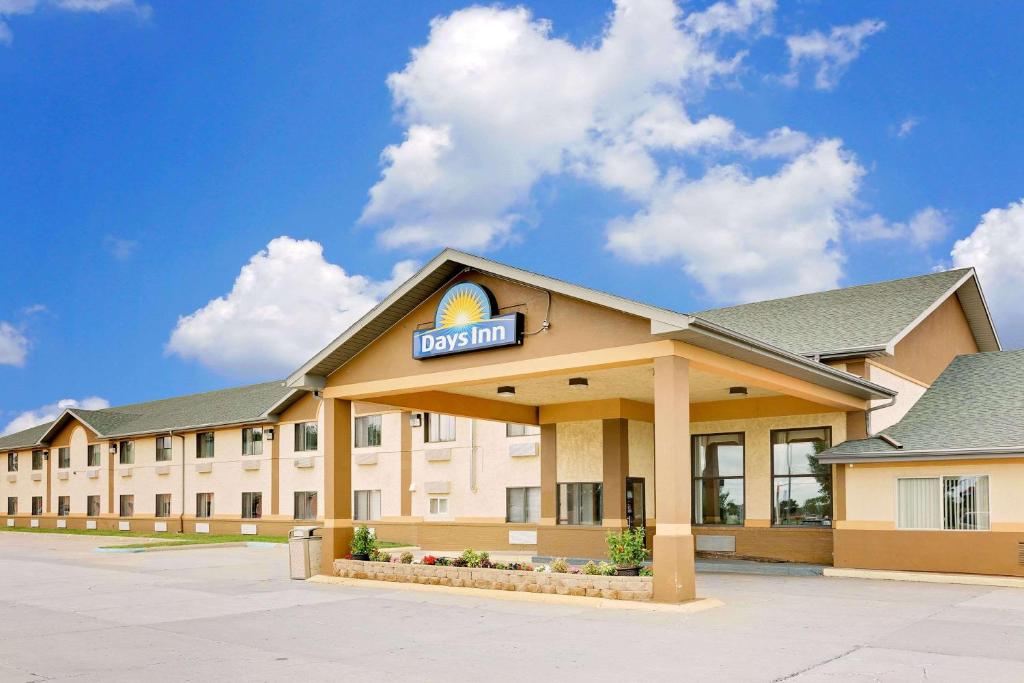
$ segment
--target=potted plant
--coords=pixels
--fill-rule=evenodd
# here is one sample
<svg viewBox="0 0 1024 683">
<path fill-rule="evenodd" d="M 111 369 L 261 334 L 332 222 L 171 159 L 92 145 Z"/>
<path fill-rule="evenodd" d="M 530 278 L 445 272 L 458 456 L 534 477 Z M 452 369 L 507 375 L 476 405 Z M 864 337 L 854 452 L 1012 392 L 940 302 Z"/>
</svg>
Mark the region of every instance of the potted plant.
<svg viewBox="0 0 1024 683">
<path fill-rule="evenodd" d="M 363 525 L 355 530 L 350 546 L 352 553 L 352 559 L 357 560 L 368 561 L 372 555 L 376 553 L 377 549 L 377 542 L 374 535 L 367 526 Z"/>
<path fill-rule="evenodd" d="M 620 576 L 639 576 L 640 568 L 649 555 L 646 546 L 645 531 L 643 527 L 624 529 L 619 533 L 609 532 L 607 536 L 607 542 L 610 559 L 616 568 L 616 574 Z"/>
</svg>

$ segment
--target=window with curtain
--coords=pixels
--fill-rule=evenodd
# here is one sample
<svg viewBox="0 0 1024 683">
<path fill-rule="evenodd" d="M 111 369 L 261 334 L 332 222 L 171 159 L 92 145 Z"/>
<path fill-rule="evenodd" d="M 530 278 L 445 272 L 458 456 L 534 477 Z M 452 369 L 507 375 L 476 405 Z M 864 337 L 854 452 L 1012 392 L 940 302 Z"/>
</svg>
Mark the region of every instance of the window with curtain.
<svg viewBox="0 0 1024 683">
<path fill-rule="evenodd" d="M 832 489 L 831 466 L 819 462 L 818 454 L 831 446 L 831 429 L 827 427 L 780 430 L 771 432 L 772 450 L 772 476 L 773 524 L 781 526 L 832 526 Z"/>
<path fill-rule="evenodd" d="M 214 432 L 203 432 L 196 435 L 197 442 L 196 447 L 196 458 L 201 459 L 214 458 L 215 437 Z"/>
<path fill-rule="evenodd" d="M 540 425 L 527 425 L 515 423 L 506 423 L 506 437 L 535 436 L 540 434 Z"/>
<path fill-rule="evenodd" d="M 101 446 L 98 444 L 91 444 L 87 446 L 87 467 L 99 467 L 101 463 L 100 461 L 101 455 Z"/>
<path fill-rule="evenodd" d="M 16 515 L 18 508 L 18 498 L 14 496 L 7 497 L 7 515 Z"/>
<path fill-rule="evenodd" d="M 262 492 L 242 492 L 242 519 L 259 519 L 262 515 Z"/>
<path fill-rule="evenodd" d="M 990 530 L 990 510 L 989 477 L 984 475 L 920 478 L 902 478 L 897 480 L 897 524 L 899 529 Z"/>
<path fill-rule="evenodd" d="M 70 513 L 70 496 L 58 496 L 57 512 L 58 516 L 68 516 Z"/>
<path fill-rule="evenodd" d="M 305 422 L 294 424 L 294 451 L 298 452 L 313 451 L 317 450 L 317 423 L 313 422 Z"/>
<path fill-rule="evenodd" d="M 696 435 L 692 440 L 693 480 L 693 520 L 695 524 L 720 525 L 742 525 L 744 521 L 744 433 L 727 433 L 726 434 Z"/>
<path fill-rule="evenodd" d="M 121 441 L 119 444 L 119 464 L 134 464 L 134 441 Z"/>
<path fill-rule="evenodd" d="M 134 495 L 130 494 L 124 494 L 119 496 L 119 517 L 132 517 L 134 513 Z"/>
<path fill-rule="evenodd" d="M 381 490 L 356 490 L 354 493 L 354 520 L 366 521 L 379 520 L 381 513 Z"/>
<path fill-rule="evenodd" d="M 156 451 L 155 458 L 157 462 L 163 462 L 170 461 L 172 456 L 171 441 L 171 436 L 161 436 L 156 438 Z"/>
<path fill-rule="evenodd" d="M 263 452 L 263 427 L 249 427 L 242 430 L 242 455 L 261 455 Z"/>
<path fill-rule="evenodd" d="M 58 468 L 70 468 L 70 447 L 60 447 L 58 450 Z"/>
<path fill-rule="evenodd" d="M 18 472 L 18 454 L 15 452 L 9 452 L 7 455 L 7 472 Z"/>
<path fill-rule="evenodd" d="M 557 506 L 558 514 L 557 523 L 569 525 L 587 525 L 598 526 L 602 524 L 602 483 L 580 482 L 578 483 L 559 483 L 557 489 L 558 495 Z"/>
<path fill-rule="evenodd" d="M 425 416 L 425 441 L 433 443 L 438 442 L 449 442 L 456 440 L 456 420 L 454 416 L 434 413 L 427 413 Z"/>
<path fill-rule="evenodd" d="M 355 447 L 378 447 L 381 445 L 382 431 L 382 415 L 372 415 L 362 416 L 355 418 L 355 429 L 354 442 Z"/>
<path fill-rule="evenodd" d="M 32 470 L 43 470 L 43 450 L 32 450 Z"/>
<path fill-rule="evenodd" d="M 100 514 L 100 495 L 89 495 L 87 498 L 87 516 L 92 517 L 98 517 Z"/>
<path fill-rule="evenodd" d="M 42 496 L 34 496 L 31 498 L 32 514 L 34 516 L 43 515 L 43 500 Z"/>
<path fill-rule="evenodd" d="M 155 517 L 171 517 L 171 494 L 164 493 L 166 494 L 155 494 Z"/>
<path fill-rule="evenodd" d="M 212 517 L 214 508 L 214 494 L 211 492 L 196 493 L 196 518 L 208 518 Z"/>
<path fill-rule="evenodd" d="M 301 520 L 307 520 L 316 519 L 317 515 L 317 493 L 314 491 L 296 491 L 294 494 L 294 519 Z"/>
<path fill-rule="evenodd" d="M 506 489 L 506 521 L 510 523 L 535 523 L 539 521 L 540 513 L 541 491 L 540 487 L 511 487 Z"/>
</svg>

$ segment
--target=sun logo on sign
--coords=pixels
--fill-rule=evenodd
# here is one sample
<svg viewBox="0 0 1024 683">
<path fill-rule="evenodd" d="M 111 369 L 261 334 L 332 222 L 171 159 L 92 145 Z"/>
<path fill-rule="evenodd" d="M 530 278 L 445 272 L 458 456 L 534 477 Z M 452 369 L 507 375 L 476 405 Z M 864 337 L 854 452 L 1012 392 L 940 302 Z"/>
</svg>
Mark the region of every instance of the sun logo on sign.
<svg viewBox="0 0 1024 683">
<path fill-rule="evenodd" d="M 477 285 L 470 283 L 461 283 L 448 290 L 439 303 L 435 321 L 435 327 L 439 328 L 460 327 L 490 319 L 491 315 L 491 303 L 485 291 Z"/>
</svg>

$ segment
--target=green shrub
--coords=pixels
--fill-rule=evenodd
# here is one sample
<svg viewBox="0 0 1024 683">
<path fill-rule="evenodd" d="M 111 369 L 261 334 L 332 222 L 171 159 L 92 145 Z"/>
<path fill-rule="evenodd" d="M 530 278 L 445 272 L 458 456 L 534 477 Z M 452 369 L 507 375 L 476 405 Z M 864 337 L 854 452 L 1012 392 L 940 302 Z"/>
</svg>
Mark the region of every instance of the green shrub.
<svg viewBox="0 0 1024 683">
<path fill-rule="evenodd" d="M 567 561 L 563 558 L 555 558 L 550 564 L 550 571 L 554 573 L 569 573 L 569 566 Z"/>
<path fill-rule="evenodd" d="M 615 566 L 622 568 L 629 568 L 641 566 L 648 556 L 648 552 L 646 548 L 646 539 L 644 527 L 625 529 L 619 533 L 609 532 L 606 539 L 610 558 Z"/>
<path fill-rule="evenodd" d="M 413 552 L 408 551 L 404 551 L 400 556 L 400 562 L 404 564 L 412 564 L 414 560 Z"/>
<path fill-rule="evenodd" d="M 613 564 L 605 562 L 601 562 L 598 568 L 600 575 L 608 576 L 612 576 L 616 574 L 616 566 Z"/>
<path fill-rule="evenodd" d="M 590 575 L 597 575 L 601 574 L 601 570 L 598 564 L 591 560 L 584 565 L 582 569 L 583 574 Z"/>
<path fill-rule="evenodd" d="M 459 559 L 464 567 L 479 568 L 483 561 L 487 559 L 487 553 L 478 553 L 471 549 L 465 549 Z"/>
<path fill-rule="evenodd" d="M 641 567 L 639 572 L 640 576 L 644 576 L 653 577 L 654 574 L 653 567 L 645 566 Z"/>
<path fill-rule="evenodd" d="M 376 538 L 366 525 L 362 525 L 355 530 L 350 546 L 352 554 L 364 554 L 371 555 L 377 550 L 378 546 Z"/>
<path fill-rule="evenodd" d="M 374 549 L 370 554 L 370 561 L 381 562 L 391 562 L 391 557 L 390 553 L 385 550 L 379 549 Z"/>
</svg>

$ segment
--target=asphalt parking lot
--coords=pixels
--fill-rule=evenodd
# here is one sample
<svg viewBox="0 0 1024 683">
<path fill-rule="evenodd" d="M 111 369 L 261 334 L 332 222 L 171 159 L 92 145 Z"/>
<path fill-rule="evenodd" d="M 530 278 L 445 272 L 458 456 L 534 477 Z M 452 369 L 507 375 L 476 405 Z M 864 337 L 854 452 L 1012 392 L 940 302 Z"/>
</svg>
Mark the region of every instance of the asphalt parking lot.
<svg viewBox="0 0 1024 683">
<path fill-rule="evenodd" d="M 491 599 L 445 593 L 304 583 L 287 579 L 286 548 L 206 548 L 133 554 L 96 553 L 93 549 L 112 540 L 84 537 L 0 532 L 0 681 L 335 680 L 351 677 L 396 681 L 469 680 L 548 680 L 629 681 L 641 680 L 796 681 L 1024 681 L 1024 589 L 903 583 L 838 578 L 701 574 L 699 593 L 723 600 L 724 606 L 692 614 L 612 610 Z"/>
</svg>

